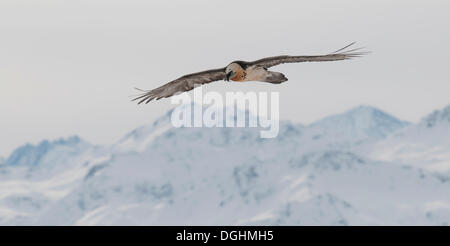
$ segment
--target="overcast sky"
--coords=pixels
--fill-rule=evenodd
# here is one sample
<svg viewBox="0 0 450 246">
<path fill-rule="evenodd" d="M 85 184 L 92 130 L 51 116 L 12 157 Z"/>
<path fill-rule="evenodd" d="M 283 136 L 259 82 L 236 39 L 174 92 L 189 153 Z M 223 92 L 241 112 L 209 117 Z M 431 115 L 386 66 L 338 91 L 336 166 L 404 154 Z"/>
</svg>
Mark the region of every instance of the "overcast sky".
<svg viewBox="0 0 450 246">
<path fill-rule="evenodd" d="M 286 54 L 298 55 L 327 53 L 354 41 L 373 52 L 370 56 L 350 61 L 324 63 L 290 64 L 275 67 L 288 76 L 289 81 L 281 85 L 261 83 L 234 84 L 221 82 L 204 86 L 204 91 L 280 91 L 280 118 L 307 124 L 327 115 L 340 112 L 361 104 L 367 104 L 377 107 L 402 119 L 416 122 L 427 113 L 450 104 L 450 75 L 448 59 L 450 55 L 449 1 L 363 1 L 359 0 L 347 1 L 233 1 L 184 1 L 113 1 L 109 0 L 43 1 L 0 0 L 0 156 L 6 156 L 16 147 L 27 142 L 36 143 L 43 139 L 51 139 L 76 134 L 95 144 L 112 143 L 137 126 L 151 122 L 172 107 L 168 99 L 138 106 L 128 100 L 135 92 L 132 87 L 150 89 L 185 74 L 224 66 L 234 59 L 253 60 L 268 56 Z"/>
</svg>

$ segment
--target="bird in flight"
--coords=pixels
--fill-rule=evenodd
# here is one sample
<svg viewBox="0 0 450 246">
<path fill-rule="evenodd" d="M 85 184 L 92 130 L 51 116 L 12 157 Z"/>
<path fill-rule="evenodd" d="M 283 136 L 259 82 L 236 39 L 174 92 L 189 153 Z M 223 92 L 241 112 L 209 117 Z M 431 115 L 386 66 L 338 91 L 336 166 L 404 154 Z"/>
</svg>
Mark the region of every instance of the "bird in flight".
<svg viewBox="0 0 450 246">
<path fill-rule="evenodd" d="M 147 103 L 155 99 L 167 98 L 180 93 L 192 90 L 197 86 L 221 80 L 239 82 L 257 81 L 275 84 L 279 84 L 288 80 L 285 75 L 279 72 L 269 71 L 268 68 L 285 63 L 313 62 L 334 61 L 344 60 L 362 56 L 368 53 L 360 50 L 363 48 L 347 49 L 351 46 L 355 44 L 354 42 L 334 52 L 325 55 L 303 56 L 279 56 L 269 57 L 250 62 L 242 61 L 234 61 L 224 68 L 214 69 L 196 73 L 188 74 L 159 87 L 149 91 L 137 89 L 144 92 L 131 101 L 138 101 L 138 104 Z"/>
</svg>

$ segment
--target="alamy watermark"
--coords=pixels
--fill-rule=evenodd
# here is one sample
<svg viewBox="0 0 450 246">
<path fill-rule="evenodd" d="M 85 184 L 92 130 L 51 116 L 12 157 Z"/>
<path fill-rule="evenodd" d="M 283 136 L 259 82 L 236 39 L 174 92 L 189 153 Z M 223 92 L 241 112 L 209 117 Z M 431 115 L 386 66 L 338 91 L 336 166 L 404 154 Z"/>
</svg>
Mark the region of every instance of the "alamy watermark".
<svg viewBox="0 0 450 246">
<path fill-rule="evenodd" d="M 193 99 L 187 92 L 171 97 L 171 103 L 180 105 L 173 110 L 171 117 L 171 122 L 174 127 L 260 127 L 260 138 L 274 138 L 278 135 L 279 129 L 279 92 L 245 92 L 226 92 L 225 99 L 221 93 L 211 91 L 203 93 L 202 87 L 197 87 L 193 92 Z M 270 111 L 269 108 L 269 98 L 270 100 Z M 225 110 L 224 114 L 224 105 L 226 105 Z M 205 108 L 204 105 L 210 105 Z"/>
</svg>

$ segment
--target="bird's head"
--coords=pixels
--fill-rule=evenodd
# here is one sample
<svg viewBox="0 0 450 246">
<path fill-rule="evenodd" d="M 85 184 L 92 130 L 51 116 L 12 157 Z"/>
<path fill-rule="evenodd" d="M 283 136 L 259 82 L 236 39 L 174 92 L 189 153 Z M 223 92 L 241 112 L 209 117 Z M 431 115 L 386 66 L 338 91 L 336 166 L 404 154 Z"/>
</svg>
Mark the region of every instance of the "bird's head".
<svg viewBox="0 0 450 246">
<path fill-rule="evenodd" d="M 243 67 L 239 64 L 235 62 L 232 62 L 227 66 L 225 70 L 226 76 L 225 80 L 228 81 L 232 78 L 238 73 L 243 70 Z"/>
</svg>

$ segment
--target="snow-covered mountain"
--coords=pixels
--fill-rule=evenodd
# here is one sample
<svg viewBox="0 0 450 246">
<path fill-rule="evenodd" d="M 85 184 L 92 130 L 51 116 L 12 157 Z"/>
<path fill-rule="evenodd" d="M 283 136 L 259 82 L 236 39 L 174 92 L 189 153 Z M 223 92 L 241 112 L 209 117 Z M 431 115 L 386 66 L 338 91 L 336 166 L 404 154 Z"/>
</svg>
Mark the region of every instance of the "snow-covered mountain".
<svg viewBox="0 0 450 246">
<path fill-rule="evenodd" d="M 370 106 L 363 105 L 338 115 L 329 116 L 311 125 L 313 127 L 317 128 L 326 133 L 336 135 L 341 135 L 341 137 L 350 137 L 353 139 L 380 139 L 408 125 L 410 123 L 399 120 L 392 116 L 382 111 Z"/>
<path fill-rule="evenodd" d="M 426 117 L 421 121 L 421 125 L 430 128 L 437 126 L 435 125 L 444 124 L 450 124 L 450 105 L 441 110 L 437 110 L 432 113 Z"/>
<path fill-rule="evenodd" d="M 11 165 L 39 166 L 46 165 L 50 165 L 56 163 L 62 163 L 67 162 L 67 158 L 78 155 L 90 147 L 87 143 L 83 141 L 77 136 L 73 136 L 63 140 L 63 138 L 53 141 L 44 140 L 35 146 L 30 144 L 27 144 L 16 149 L 9 157 L 5 162 L 6 164 Z"/>
<path fill-rule="evenodd" d="M 446 172 L 450 171 L 450 106 L 441 110 L 437 110 L 422 119 L 418 124 L 407 127 L 400 131 L 377 143 L 371 150 L 370 156 L 383 160 L 391 161 L 419 167 L 436 172 Z"/>
<path fill-rule="evenodd" d="M 448 108 L 435 112 L 417 124 L 409 124 L 370 106 L 362 106 L 337 115 L 331 116 L 307 126 L 281 121 L 278 138 L 260 139 L 258 128 L 173 128 L 170 123 L 170 112 L 151 124 L 137 128 L 112 145 L 103 147 L 93 146 L 76 137 L 20 147 L 0 165 L 0 224 L 41 225 L 296 225 L 412 225 L 447 225 L 450 221 L 450 176 L 446 169 L 428 168 L 437 163 L 450 163 L 450 150 L 446 136 L 450 131 Z M 410 148 L 408 158 L 403 157 L 406 146 L 411 140 L 426 147 L 428 159 L 423 157 L 424 149 Z"/>
</svg>

